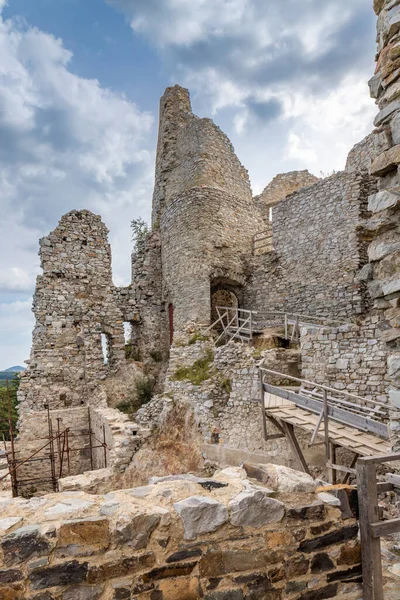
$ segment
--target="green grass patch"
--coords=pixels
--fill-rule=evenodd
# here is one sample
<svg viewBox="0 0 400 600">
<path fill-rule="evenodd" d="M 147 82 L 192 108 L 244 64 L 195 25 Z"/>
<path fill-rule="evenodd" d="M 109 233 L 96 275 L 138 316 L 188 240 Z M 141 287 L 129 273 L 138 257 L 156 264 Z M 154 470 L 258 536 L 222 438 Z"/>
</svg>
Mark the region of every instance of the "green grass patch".
<svg viewBox="0 0 400 600">
<path fill-rule="evenodd" d="M 178 368 L 172 378 L 172 380 L 179 381 L 189 380 L 194 385 L 199 385 L 210 378 L 212 374 L 210 367 L 214 359 L 214 355 L 211 349 L 207 349 L 204 356 L 195 361 L 191 366 L 186 367 L 182 366 Z"/>
<path fill-rule="evenodd" d="M 209 339 L 209 337 L 199 332 L 195 332 L 189 339 L 188 344 L 190 345 L 194 345 L 196 342 L 201 341 L 208 341 Z"/>
<path fill-rule="evenodd" d="M 229 396 L 232 390 L 232 379 L 228 377 L 224 377 L 220 379 L 220 384 L 222 389 L 223 389 Z"/>
</svg>

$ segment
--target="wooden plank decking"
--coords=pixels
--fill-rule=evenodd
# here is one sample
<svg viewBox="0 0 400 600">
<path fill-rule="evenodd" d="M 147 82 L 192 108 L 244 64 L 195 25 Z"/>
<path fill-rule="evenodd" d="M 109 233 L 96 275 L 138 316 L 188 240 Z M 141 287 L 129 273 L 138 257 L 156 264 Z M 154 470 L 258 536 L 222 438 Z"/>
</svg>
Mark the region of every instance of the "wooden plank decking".
<svg viewBox="0 0 400 600">
<path fill-rule="evenodd" d="M 360 431 L 352 427 L 330 420 L 329 423 L 329 439 L 334 444 L 345 448 L 362 456 L 373 456 L 379 454 L 388 454 L 391 450 L 389 440 L 382 439 L 376 435 Z M 270 393 L 264 392 L 264 400 L 266 415 L 270 416 L 279 421 L 287 423 L 300 428 L 310 433 L 314 433 L 319 417 L 317 414 L 311 412 L 304 408 L 296 406 L 296 404 L 290 401 Z M 317 435 L 324 439 L 324 428 L 322 424 Z"/>
</svg>

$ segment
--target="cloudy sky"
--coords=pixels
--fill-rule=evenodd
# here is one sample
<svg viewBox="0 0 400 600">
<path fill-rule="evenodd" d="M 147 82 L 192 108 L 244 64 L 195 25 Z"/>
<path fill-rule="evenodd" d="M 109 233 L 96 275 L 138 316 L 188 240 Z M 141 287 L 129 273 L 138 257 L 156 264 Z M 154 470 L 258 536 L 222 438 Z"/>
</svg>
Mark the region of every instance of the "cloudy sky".
<svg viewBox="0 0 400 600">
<path fill-rule="evenodd" d="M 101 214 L 110 231 L 115 284 L 129 284 L 130 219 L 140 216 L 149 219 L 153 179 L 158 101 L 166 86 L 177 83 L 190 88 L 194 111 L 201 116 L 211 116 L 230 137 L 243 164 L 248 168 L 254 193 L 259 193 L 276 173 L 307 168 L 318 176 L 343 168 L 348 150 L 371 131 L 376 108 L 369 96 L 367 82 L 373 72 L 375 44 L 375 17 L 369 0 L 128 0 L 0 0 L 0 369 L 22 363 L 29 355 L 33 318 L 30 308 L 35 279 L 39 270 L 38 239 L 55 227 L 61 215 L 74 208 L 86 208 Z"/>
</svg>

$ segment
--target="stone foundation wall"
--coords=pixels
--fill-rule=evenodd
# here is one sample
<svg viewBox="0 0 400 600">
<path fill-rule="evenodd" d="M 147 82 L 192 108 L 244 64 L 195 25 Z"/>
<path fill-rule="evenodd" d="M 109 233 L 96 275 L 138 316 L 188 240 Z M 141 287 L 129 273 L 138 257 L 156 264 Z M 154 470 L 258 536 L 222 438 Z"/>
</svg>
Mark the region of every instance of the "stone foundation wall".
<svg viewBox="0 0 400 600">
<path fill-rule="evenodd" d="M 38 499 L 1 501 L 0 542 L 2 551 L 0 567 L 0 595 L 3 599 L 68 600 L 121 600 L 131 598 L 138 600 L 261 600 L 268 597 L 278 600 L 314 600 L 339 597 L 359 598 L 361 571 L 357 524 L 345 498 L 341 501 L 330 493 L 316 495 L 313 479 L 295 472 L 283 472 L 267 466 L 257 472 L 269 487 L 247 478 L 246 471 L 231 469 L 220 472 L 211 481 L 186 475 L 169 478 L 144 487 L 118 491 L 104 496 L 89 496 L 83 493 L 54 494 Z"/>
<path fill-rule="evenodd" d="M 205 341 L 185 346 L 180 338 L 178 344 L 174 344 L 171 348 L 169 365 L 163 394 L 154 398 L 149 404 L 141 408 L 135 415 L 135 420 L 145 427 L 150 428 L 156 424 L 165 405 L 175 401 L 186 402 L 193 408 L 197 426 L 201 432 L 204 442 L 204 450 L 206 457 L 221 464 L 240 464 L 245 460 L 253 460 L 268 461 L 293 467 L 299 467 L 285 438 L 264 441 L 259 392 L 258 366 L 262 361 L 267 368 L 292 375 L 299 376 L 299 358 L 297 353 L 281 349 L 262 351 L 236 343 L 225 345 L 217 348 Z M 191 369 L 199 359 L 210 358 L 208 377 L 199 384 L 194 384 L 184 377 L 181 381 L 176 379 L 178 371 L 182 366 Z M 323 451 L 318 447 L 308 448 L 309 437 L 300 430 L 296 430 L 305 455 L 313 467 L 319 472 L 324 469 L 325 461 Z M 275 427 L 268 423 L 268 433 L 276 433 Z M 277 385 L 285 383 L 284 379 L 275 379 Z"/>
<path fill-rule="evenodd" d="M 338 328 L 330 328 L 314 330 L 303 328 L 301 334 L 302 377 L 307 380 L 322 384 L 341 390 L 345 390 L 368 399 L 373 399 L 383 402 L 388 402 L 389 384 L 389 378 L 387 374 L 387 349 L 385 345 L 380 339 L 379 316 L 371 316 L 361 326 L 353 325 L 345 325 Z"/>
<path fill-rule="evenodd" d="M 84 407 L 51 411 L 50 416 L 54 435 L 69 428 L 68 443 L 70 451 L 68 459 L 62 437 L 59 445 L 57 439 L 54 443 L 56 480 L 62 482 L 61 489 L 83 489 L 92 487 L 93 480 L 99 483 L 102 477 L 118 479 L 119 475 L 127 468 L 148 432 L 131 420 L 126 414 L 111 408 L 98 409 Z M 28 459 L 45 445 L 48 438 L 48 422 L 47 411 L 25 414 L 18 436 L 15 441 L 16 459 L 21 460 Z M 26 463 L 18 468 L 19 493 L 23 495 L 53 490 L 51 464 L 49 459 L 50 447 L 48 446 L 35 455 L 35 461 Z M 41 481 L 22 482 L 29 479 L 36 479 Z M 62 471 L 60 467 L 60 452 L 62 456 Z M 105 440 L 106 450 L 102 445 Z M 10 443 L 6 444 L 10 451 Z M 90 446 L 94 447 L 91 454 Z M 91 428 L 92 435 L 88 434 Z"/>
<path fill-rule="evenodd" d="M 90 417 L 92 429 L 94 437 L 93 441 L 94 445 L 98 445 L 105 440 L 107 446 L 106 453 L 106 461 L 104 454 L 104 448 L 96 448 L 93 452 L 94 469 L 111 468 L 119 472 L 124 471 L 130 463 L 134 454 L 138 449 L 142 439 L 141 430 L 136 423 L 132 422 L 127 415 L 122 413 L 118 410 L 109 408 L 105 409 L 90 409 Z"/>
<path fill-rule="evenodd" d="M 312 315 L 348 318 L 364 312 L 369 308 L 370 300 L 364 281 L 359 281 L 356 276 L 359 270 L 367 261 L 367 244 L 357 230 L 367 213 L 368 195 L 375 190 L 375 180 L 365 174 L 342 172 L 327 178 L 310 187 L 295 193 L 278 203 L 273 209 L 272 225 L 273 233 L 273 252 L 253 258 L 252 265 L 253 270 L 245 290 L 245 307 L 257 310 L 282 310 Z"/>
<path fill-rule="evenodd" d="M 70 453 L 69 468 L 70 475 L 75 475 L 91 469 L 90 450 L 90 439 L 88 434 L 89 424 L 89 415 L 88 408 L 77 408 L 52 411 L 50 416 L 54 435 L 60 430 L 70 429 L 69 440 Z M 24 460 L 30 457 L 44 446 L 48 440 L 48 417 L 46 411 L 25 414 L 15 443 L 16 456 L 18 460 Z M 51 464 L 48 458 L 51 449 L 47 446 L 35 456 L 36 460 L 25 464 L 17 469 L 18 479 L 21 483 L 19 487 L 19 493 L 37 493 L 52 489 L 51 474 Z M 55 469 L 58 478 L 60 471 L 60 456 L 58 442 L 54 443 L 55 455 Z M 63 465 L 63 475 L 68 474 L 68 463 L 65 455 Z M 41 480 L 22 484 L 22 481 L 36 479 Z"/>
</svg>

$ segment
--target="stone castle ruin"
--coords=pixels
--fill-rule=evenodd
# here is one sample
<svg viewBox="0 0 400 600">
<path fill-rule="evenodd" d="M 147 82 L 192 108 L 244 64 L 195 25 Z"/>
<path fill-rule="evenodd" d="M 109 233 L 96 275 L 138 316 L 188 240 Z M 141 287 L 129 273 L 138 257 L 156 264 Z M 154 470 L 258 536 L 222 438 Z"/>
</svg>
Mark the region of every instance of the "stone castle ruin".
<svg viewBox="0 0 400 600">
<path fill-rule="evenodd" d="M 124 288 L 113 286 L 108 232 L 100 217 L 86 210 L 74 210 L 63 216 L 54 231 L 40 241 L 41 273 L 37 280 L 33 308 L 36 320 L 29 364 L 20 381 L 18 434 L 6 445 L 9 474 L 0 484 L 22 498 L 2 500 L 0 598 L 111 600 L 223 600 L 360 598 L 361 560 L 354 487 L 356 458 L 400 452 L 400 317 L 399 298 L 400 116 L 399 91 L 400 3 L 396 0 L 373 0 L 378 19 L 377 69 L 369 84 L 379 108 L 374 131 L 350 151 L 344 171 L 319 179 L 305 170 L 277 175 L 258 196 L 253 198 L 249 178 L 226 135 L 211 120 L 193 115 L 188 91 L 177 85 L 166 90 L 161 102 L 151 229 L 139 237 L 132 254 L 132 283 Z"/>
</svg>

